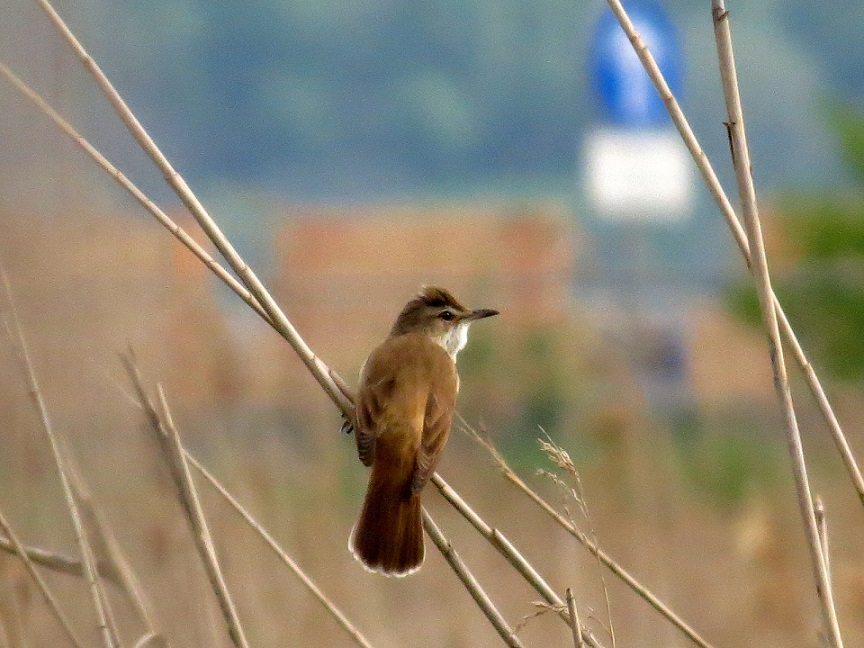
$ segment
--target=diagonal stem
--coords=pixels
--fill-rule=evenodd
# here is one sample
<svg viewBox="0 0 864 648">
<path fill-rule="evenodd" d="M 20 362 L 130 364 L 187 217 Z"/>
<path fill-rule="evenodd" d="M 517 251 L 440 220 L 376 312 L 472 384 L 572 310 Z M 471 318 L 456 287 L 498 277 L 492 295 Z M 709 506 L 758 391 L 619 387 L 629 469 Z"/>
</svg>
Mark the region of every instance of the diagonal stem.
<svg viewBox="0 0 864 648">
<path fill-rule="evenodd" d="M 133 183 L 49 104 L 4 64 L 0 61 L 0 73 L 20 92 L 31 101 L 45 114 L 76 144 L 98 164 L 125 190 L 151 214 L 207 267 L 258 314 L 269 323 L 269 318 L 248 290 L 241 284 L 182 228 L 178 225 L 154 203 Z"/>
<path fill-rule="evenodd" d="M 634 577 L 615 560 L 601 549 L 598 544 L 574 525 L 572 521 L 563 516 L 550 504 L 526 484 L 506 461 L 494 445 L 469 425 L 462 419 L 463 429 L 477 442 L 488 451 L 504 477 L 532 500 L 559 525 L 563 528 L 588 551 L 635 593 L 677 628 L 695 644 L 701 648 L 712 648 L 712 644 L 706 640 L 674 611 Z M 457 508 L 466 518 L 471 519 L 458 505 Z M 439 481 L 435 481 L 436 487 Z"/>
<path fill-rule="evenodd" d="M 183 454 L 187 462 L 195 468 L 270 548 L 283 563 L 290 568 L 313 595 L 331 614 L 361 648 L 372 648 L 372 645 L 323 592 L 276 541 L 270 534 L 231 494 L 220 481 L 187 450 L 183 447 Z M 159 424 L 159 417 L 144 388 L 142 379 L 131 350 L 128 355 L 122 356 L 123 364 L 129 375 L 138 396 L 138 402 L 154 431 L 164 438 L 166 432 Z"/>
<path fill-rule="evenodd" d="M 719 207 L 749 270 L 753 272 L 753 262 L 747 236 L 708 159 L 654 58 L 635 28 L 620 0 L 606 0 L 634 48 L 637 55 L 652 81 L 685 145 L 690 153 L 710 193 Z M 805 379 L 829 428 L 833 440 L 860 500 L 864 506 L 864 477 L 817 375 L 804 352 L 776 296 L 772 291 L 771 296 L 777 315 L 780 331 L 790 345 L 796 362 L 804 373 Z"/>
<path fill-rule="evenodd" d="M 505 644 L 513 648 L 523 648 L 521 641 L 494 605 L 461 558 L 424 508 L 423 510 L 423 524 L 426 532 L 482 611 L 499 634 Z"/>
<path fill-rule="evenodd" d="M 574 642 L 574 648 L 584 648 L 585 644 L 583 639 L 581 626 L 573 594 L 571 588 L 566 588 L 566 599 Z"/>
<path fill-rule="evenodd" d="M 352 410 L 351 404 L 328 368 L 312 351 L 296 330 L 257 276 L 242 258 L 177 171 L 173 167 L 165 156 L 137 119 L 108 78 L 67 26 L 48 0 L 36 0 L 40 6 L 92 75 L 134 138 L 161 171 L 166 181 L 178 196 L 239 278 L 246 286 L 269 317 L 273 326 L 289 343 L 325 391 L 334 401 L 344 414 L 350 415 Z"/>
<path fill-rule="evenodd" d="M 488 525 L 457 493 L 442 477 L 436 473 L 432 476 L 431 480 L 448 502 L 468 520 L 471 524 L 523 577 L 545 600 L 558 614 L 565 623 L 571 624 L 575 622 L 569 615 L 567 605 L 554 590 L 501 531 Z M 591 647 L 595 648 L 600 645 L 587 628 L 583 627 L 579 629 L 581 635 Z"/>
<path fill-rule="evenodd" d="M 69 619 L 60 607 L 59 603 L 40 573 L 36 570 L 34 562 L 26 549 L 10 526 L 4 515 L 0 511 L 0 529 L 5 533 L 12 545 L 14 551 L 22 560 L 28 573 L 37 585 L 46 602 L 60 624 L 66 637 L 75 648 L 82 648 L 83 645 L 72 629 Z"/>
<path fill-rule="evenodd" d="M 28 345 L 19 320 L 8 278 L 4 269 L 0 266 L 0 270 L 11 312 L 11 322 L 3 320 L 10 338 L 16 342 L 15 356 L 19 362 L 52 452 L 76 538 L 81 554 L 85 577 L 97 617 L 97 627 L 106 648 L 116 648 L 118 644 L 101 579 L 93 552 L 85 532 L 78 501 L 75 495 L 58 435 L 55 431 L 32 362 Z"/>
<path fill-rule="evenodd" d="M 193 533 L 194 542 L 226 622 L 231 640 L 239 648 L 248 648 L 249 644 L 219 563 L 211 533 L 203 510 L 178 431 L 176 427 L 161 385 L 157 385 L 160 408 L 158 417 L 159 423 L 156 433 L 172 475 L 179 498 Z"/>
</svg>

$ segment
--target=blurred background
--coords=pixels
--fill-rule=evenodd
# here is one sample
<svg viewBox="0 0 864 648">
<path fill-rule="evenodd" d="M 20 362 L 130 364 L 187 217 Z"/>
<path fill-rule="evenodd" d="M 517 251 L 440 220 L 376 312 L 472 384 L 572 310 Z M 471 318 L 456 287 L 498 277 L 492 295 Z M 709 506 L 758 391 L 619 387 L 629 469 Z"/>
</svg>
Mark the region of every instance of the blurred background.
<svg viewBox="0 0 864 648">
<path fill-rule="evenodd" d="M 491 437 L 514 467 L 556 505 L 567 506 L 587 532 L 717 646 L 817 646 L 818 612 L 755 295 L 728 230 L 603 2 L 253 0 L 249 2 L 58 0 L 57 9 L 320 357 L 352 384 L 367 352 L 385 336 L 400 307 L 425 282 L 445 285 L 472 307 L 499 308 L 502 316 L 476 327 L 461 359 L 461 414 Z M 49 409 L 140 576 L 174 645 L 229 645 L 163 466 L 150 441 L 116 355 L 132 343 L 150 384 L 163 383 L 187 444 L 262 521 L 377 646 L 481 646 L 500 641 L 433 548 L 420 574 L 398 582 L 366 574 L 345 551 L 367 478 L 332 406 L 288 348 L 5 80 L 0 80 L 0 248 Z M 864 454 L 864 46 L 854 15 L 857 3 L 755 0 L 730 9 L 751 154 L 775 287 L 858 456 Z M 6 0 L 0 8 L 0 59 L 28 82 L 179 223 L 195 233 L 193 223 L 35 2 Z M 594 560 L 498 475 L 488 455 L 463 434 L 454 433 L 440 471 L 493 526 L 501 527 L 560 593 L 572 586 L 583 614 L 609 645 L 601 569 Z M 737 205 L 709 3 L 627 1 L 733 203 Z M 74 543 L 48 448 L 6 341 L 0 349 L 0 506 L 29 544 L 72 554 Z M 255 645 L 352 645 L 339 628 L 215 498 L 206 499 L 215 533 L 250 639 Z M 840 620 L 849 646 L 864 641 L 864 571 L 860 505 L 798 371 L 790 370 L 814 488 L 826 500 Z M 536 597 L 430 488 L 426 503 L 512 624 L 533 612 Z M 0 646 L 56 645 L 58 633 L 14 558 L 0 557 Z M 685 646 L 688 642 L 607 573 L 612 622 L 620 646 Z M 580 472 L 590 520 L 539 469 L 552 469 L 536 443 L 545 433 L 569 451 Z M 546 614 L 519 631 L 527 645 L 567 645 L 570 629 Z M 84 589 L 81 581 L 49 576 L 70 606 Z M 71 612 L 85 635 L 93 612 L 84 604 Z"/>
</svg>

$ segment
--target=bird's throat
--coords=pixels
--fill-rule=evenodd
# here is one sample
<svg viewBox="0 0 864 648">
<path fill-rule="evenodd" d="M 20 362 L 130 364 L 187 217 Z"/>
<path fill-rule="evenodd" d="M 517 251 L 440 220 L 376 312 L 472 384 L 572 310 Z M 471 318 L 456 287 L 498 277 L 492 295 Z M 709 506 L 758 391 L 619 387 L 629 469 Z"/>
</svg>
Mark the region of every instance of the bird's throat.
<svg viewBox="0 0 864 648">
<path fill-rule="evenodd" d="M 434 339 L 451 357 L 455 363 L 457 354 L 466 346 L 467 342 L 469 323 L 463 322 L 454 327 L 439 337 Z"/>
</svg>

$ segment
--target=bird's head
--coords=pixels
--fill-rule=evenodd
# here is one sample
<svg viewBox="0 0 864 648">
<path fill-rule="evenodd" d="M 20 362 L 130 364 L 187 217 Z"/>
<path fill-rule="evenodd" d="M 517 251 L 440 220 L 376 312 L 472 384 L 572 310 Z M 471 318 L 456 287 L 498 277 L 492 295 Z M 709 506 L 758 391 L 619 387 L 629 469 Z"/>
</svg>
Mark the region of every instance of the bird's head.
<svg viewBox="0 0 864 648">
<path fill-rule="evenodd" d="M 423 286 L 419 294 L 407 303 L 400 313 L 391 331 L 391 337 L 408 333 L 422 333 L 432 338 L 446 350 L 454 359 L 467 342 L 468 328 L 472 322 L 498 314 L 498 311 L 490 309 L 477 309 L 471 310 L 462 305 L 450 292 L 443 288 L 434 286 Z"/>
</svg>

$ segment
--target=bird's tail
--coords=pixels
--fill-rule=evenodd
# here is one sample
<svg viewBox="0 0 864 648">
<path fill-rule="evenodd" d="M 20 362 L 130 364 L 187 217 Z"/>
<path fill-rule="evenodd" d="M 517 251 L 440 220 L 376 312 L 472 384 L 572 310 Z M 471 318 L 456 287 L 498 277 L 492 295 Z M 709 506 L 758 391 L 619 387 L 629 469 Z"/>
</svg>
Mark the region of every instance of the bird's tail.
<svg viewBox="0 0 864 648">
<path fill-rule="evenodd" d="M 416 571 L 422 566 L 425 555 L 419 493 L 414 493 L 403 478 L 394 479 L 391 471 L 382 470 L 376 463 L 373 467 L 366 496 L 360 517 L 352 532 L 349 542 L 349 548 L 354 556 L 369 570 L 391 576 L 406 576 Z"/>
</svg>

